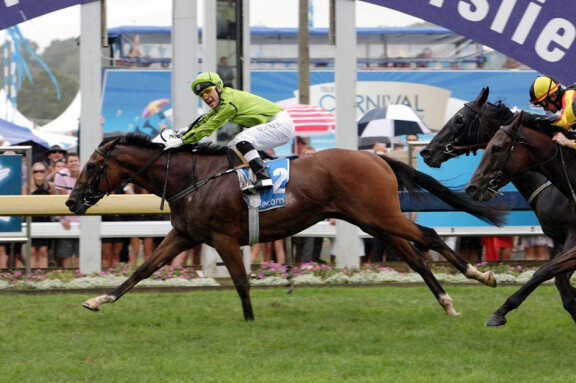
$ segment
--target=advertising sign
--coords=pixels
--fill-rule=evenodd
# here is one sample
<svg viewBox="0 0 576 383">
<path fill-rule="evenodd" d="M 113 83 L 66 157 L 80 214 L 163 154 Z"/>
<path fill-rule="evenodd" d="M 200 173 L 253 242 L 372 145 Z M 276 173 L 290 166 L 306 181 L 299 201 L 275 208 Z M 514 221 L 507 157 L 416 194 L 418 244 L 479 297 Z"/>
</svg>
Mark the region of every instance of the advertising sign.
<svg viewBox="0 0 576 383">
<path fill-rule="evenodd" d="M 573 64 L 576 60 L 576 8 L 573 3 L 562 0 L 443 0 L 364 0 L 366 1 L 408 14 L 447 28 L 505 54 L 545 74 L 552 75 L 560 79 L 563 83 L 570 84 L 576 80 L 573 71 Z"/>
<path fill-rule="evenodd" d="M 22 191 L 22 155 L 0 155 L 0 195 L 20 195 Z M 21 232 L 21 217 L 10 216 L 10 217 L 0 217 L 0 232 Z"/>
<path fill-rule="evenodd" d="M 105 135 L 109 135 L 130 132 L 138 132 L 155 136 L 165 127 L 171 128 L 171 121 L 166 117 L 171 115 L 171 70 L 120 70 L 105 70 L 104 81 L 102 112 L 103 122 L 102 128 Z"/>
</svg>

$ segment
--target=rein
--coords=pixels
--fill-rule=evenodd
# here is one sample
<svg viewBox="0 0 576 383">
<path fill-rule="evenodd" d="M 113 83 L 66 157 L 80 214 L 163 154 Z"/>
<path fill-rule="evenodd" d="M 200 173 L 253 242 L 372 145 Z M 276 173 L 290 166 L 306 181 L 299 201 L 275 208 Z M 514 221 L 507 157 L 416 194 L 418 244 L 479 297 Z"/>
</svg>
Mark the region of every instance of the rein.
<svg viewBox="0 0 576 383">
<path fill-rule="evenodd" d="M 110 156 L 111 149 L 106 153 L 98 149 L 94 151 L 104 157 L 104 161 L 100 166 L 99 173 L 90 184 L 78 181 L 78 183 L 87 188 L 87 194 L 84 198 L 84 203 L 88 206 L 95 206 L 90 200 L 99 200 L 110 193 L 111 191 L 107 177 L 105 174 Z M 198 181 L 194 183 L 194 173 L 196 162 L 193 158 L 193 172 L 192 176 L 193 184 L 170 198 L 166 198 L 169 171 L 171 159 L 171 151 L 168 151 L 168 158 L 166 166 L 166 172 L 162 194 L 160 209 L 163 210 L 164 202 L 172 203 L 180 199 L 190 193 L 197 190 L 211 180 L 225 175 L 234 172 L 235 168 L 230 168 L 224 171 Z M 122 182 L 120 185 L 123 186 L 134 181 L 139 176 L 152 166 L 166 151 L 162 150 L 133 174 Z M 95 191 L 103 176 L 106 180 L 107 186 L 107 191 L 103 193 L 96 193 Z"/>
<path fill-rule="evenodd" d="M 576 202 L 576 193 L 575 193 L 569 178 L 568 175 L 562 149 L 560 149 L 560 155 L 562 163 L 563 171 L 570 190 L 573 203 L 574 202 Z M 557 150 L 560 145 L 556 143 Z"/>
<path fill-rule="evenodd" d="M 235 171 L 232 167 L 226 170 L 196 182 L 187 188 L 183 190 L 175 195 L 167 199 L 167 202 L 170 203 L 174 202 L 180 199 L 186 195 L 192 192 L 197 190 L 211 180 L 225 175 Z"/>
</svg>

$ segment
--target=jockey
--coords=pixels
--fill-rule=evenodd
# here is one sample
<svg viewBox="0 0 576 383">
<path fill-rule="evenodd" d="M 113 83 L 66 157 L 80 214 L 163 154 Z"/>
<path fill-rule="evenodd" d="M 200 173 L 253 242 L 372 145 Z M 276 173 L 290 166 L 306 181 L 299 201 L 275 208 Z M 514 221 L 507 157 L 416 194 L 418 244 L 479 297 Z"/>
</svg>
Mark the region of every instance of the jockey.
<svg viewBox="0 0 576 383">
<path fill-rule="evenodd" d="M 576 84 L 566 88 L 561 85 L 560 81 L 551 76 L 539 76 L 533 83 L 530 88 L 530 103 L 535 106 L 540 106 L 546 111 L 554 115 L 559 111 L 561 111 L 560 115 L 547 118 L 551 125 L 563 128 L 565 130 L 570 130 L 575 128 L 576 120 L 575 109 L 576 111 Z M 576 145 L 575 141 L 567 138 L 562 132 L 557 132 L 552 139 L 560 145 L 576 149 Z"/>
<path fill-rule="evenodd" d="M 290 116 L 278 105 L 268 100 L 250 93 L 224 86 L 220 76 L 213 72 L 205 72 L 198 75 L 192 84 L 192 91 L 204 101 L 211 109 L 208 113 L 200 118 L 198 122 L 182 129 L 177 130 L 175 136 L 169 138 L 165 144 L 165 150 L 178 147 L 184 144 L 195 144 L 201 139 L 210 135 L 229 121 L 249 129 L 240 132 L 228 145 L 237 149 L 244 157 L 257 179 L 255 183 L 245 188 L 242 192 L 255 193 L 272 187 L 272 182 L 265 164 L 257 150 L 271 149 L 289 142 L 294 134 L 294 123 Z"/>
</svg>

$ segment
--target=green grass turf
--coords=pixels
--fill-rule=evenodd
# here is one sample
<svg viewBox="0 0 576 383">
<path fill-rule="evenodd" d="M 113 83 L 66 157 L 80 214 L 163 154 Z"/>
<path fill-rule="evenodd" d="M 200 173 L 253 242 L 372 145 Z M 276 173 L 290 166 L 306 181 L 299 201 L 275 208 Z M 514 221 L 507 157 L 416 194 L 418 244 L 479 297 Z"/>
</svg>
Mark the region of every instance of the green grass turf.
<svg viewBox="0 0 576 383">
<path fill-rule="evenodd" d="M 287 296 L 283 289 L 252 289 L 256 322 L 243 321 L 239 298 L 233 290 L 175 293 L 131 292 L 115 303 L 103 305 L 102 311 L 95 313 L 82 308 L 81 303 L 94 294 L 0 294 L 0 382 L 349 382 L 574 382 L 576 374 L 576 326 L 562 307 L 554 286 L 541 287 L 517 310 L 508 315 L 508 324 L 502 328 L 487 328 L 483 325 L 490 315 L 517 287 L 447 286 L 456 307 L 464 316 L 457 318 L 446 316 L 426 287 L 297 288 L 293 296 Z"/>
</svg>

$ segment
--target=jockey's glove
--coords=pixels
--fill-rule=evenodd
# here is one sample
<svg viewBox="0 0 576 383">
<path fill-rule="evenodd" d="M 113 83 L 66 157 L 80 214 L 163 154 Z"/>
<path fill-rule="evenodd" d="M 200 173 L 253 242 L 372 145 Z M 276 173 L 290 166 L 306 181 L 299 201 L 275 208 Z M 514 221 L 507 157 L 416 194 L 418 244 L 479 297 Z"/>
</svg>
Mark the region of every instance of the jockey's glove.
<svg viewBox="0 0 576 383">
<path fill-rule="evenodd" d="M 190 127 L 191 126 L 186 126 L 186 127 L 178 129 L 174 131 L 174 136 L 177 137 L 181 137 L 186 133 L 187 133 Z"/>
<path fill-rule="evenodd" d="M 164 149 L 165 151 L 169 149 L 176 148 L 180 147 L 180 146 L 184 145 L 184 144 L 181 138 L 177 137 L 171 137 L 173 136 L 169 137 L 164 145 L 165 145 Z"/>
</svg>

